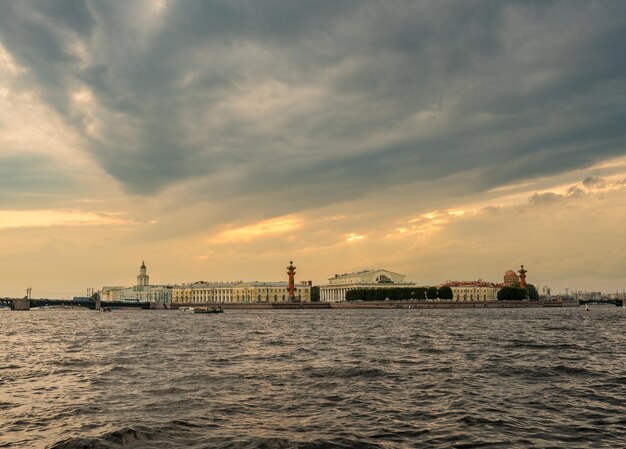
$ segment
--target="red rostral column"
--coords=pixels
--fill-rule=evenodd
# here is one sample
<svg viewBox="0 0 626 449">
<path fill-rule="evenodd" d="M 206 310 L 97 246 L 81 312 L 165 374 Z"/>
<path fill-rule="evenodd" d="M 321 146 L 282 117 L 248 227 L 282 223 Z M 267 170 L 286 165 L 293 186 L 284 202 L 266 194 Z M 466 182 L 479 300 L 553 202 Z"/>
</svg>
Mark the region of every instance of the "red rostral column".
<svg viewBox="0 0 626 449">
<path fill-rule="evenodd" d="M 289 300 L 292 301 L 295 299 L 294 280 L 296 266 L 293 266 L 293 261 L 290 261 L 290 265 L 287 267 L 288 271 L 289 279 Z"/>
<path fill-rule="evenodd" d="M 527 270 L 525 270 L 523 265 L 521 265 L 521 269 L 518 271 L 520 275 L 520 287 L 522 288 L 526 288 L 526 276 Z"/>
</svg>

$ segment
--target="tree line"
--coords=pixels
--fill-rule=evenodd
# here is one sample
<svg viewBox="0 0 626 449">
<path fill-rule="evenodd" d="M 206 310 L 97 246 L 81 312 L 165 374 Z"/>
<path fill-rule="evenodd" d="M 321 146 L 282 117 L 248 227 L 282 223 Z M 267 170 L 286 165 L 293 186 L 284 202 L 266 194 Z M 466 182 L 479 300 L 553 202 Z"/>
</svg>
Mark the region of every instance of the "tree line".
<svg viewBox="0 0 626 449">
<path fill-rule="evenodd" d="M 527 299 L 534 300 L 538 300 L 538 293 L 535 286 L 532 284 L 527 284 L 526 288 L 522 288 L 517 285 L 511 286 L 507 286 L 503 287 L 498 291 L 497 296 L 497 300 L 523 300 Z"/>
<path fill-rule="evenodd" d="M 367 288 L 348 290 L 346 296 L 346 301 L 383 301 L 388 300 L 392 301 L 413 300 L 434 300 L 438 299 L 445 300 L 450 300 L 454 299 L 453 290 L 448 286 L 443 286 L 438 288 L 434 287 L 405 287 L 375 288 L 367 289 Z M 538 294 L 534 285 L 528 284 L 526 288 L 521 288 L 518 286 L 507 286 L 503 287 L 497 292 L 497 300 L 538 300 Z"/>
<path fill-rule="evenodd" d="M 346 301 L 383 301 L 387 300 L 394 301 L 411 300 L 442 299 L 453 299 L 453 293 L 451 288 L 447 286 L 443 286 L 439 288 L 435 287 L 402 287 L 359 289 L 347 290 L 346 297 Z"/>
</svg>

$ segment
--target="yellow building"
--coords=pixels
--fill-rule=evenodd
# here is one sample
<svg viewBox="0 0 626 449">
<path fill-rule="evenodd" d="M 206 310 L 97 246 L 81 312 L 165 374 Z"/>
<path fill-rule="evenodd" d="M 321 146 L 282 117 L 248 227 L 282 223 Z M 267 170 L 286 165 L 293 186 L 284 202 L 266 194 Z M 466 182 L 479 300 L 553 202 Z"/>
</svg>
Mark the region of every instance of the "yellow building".
<svg viewBox="0 0 626 449">
<path fill-rule="evenodd" d="M 288 282 L 249 282 L 247 283 L 242 283 L 233 287 L 232 295 L 234 302 L 262 303 L 283 302 L 287 302 L 289 294 L 289 286 Z M 307 283 L 295 284 L 295 301 L 310 302 L 311 294 L 311 286 Z"/>
<path fill-rule="evenodd" d="M 450 287 L 453 292 L 453 299 L 456 301 L 497 301 L 497 293 L 501 286 L 498 284 L 477 280 L 479 281 L 449 281 L 444 284 Z"/>
<path fill-rule="evenodd" d="M 172 290 L 172 303 L 232 303 L 232 291 L 234 286 L 241 283 L 228 283 L 206 282 L 197 282 L 193 283 L 178 285 L 174 286 Z"/>
<path fill-rule="evenodd" d="M 288 302 L 289 290 L 289 282 L 254 282 L 215 283 L 199 282 L 174 286 L 172 290 L 172 303 L 260 303 Z M 295 300 L 307 303 L 311 301 L 311 286 L 307 283 L 295 284 Z"/>
</svg>

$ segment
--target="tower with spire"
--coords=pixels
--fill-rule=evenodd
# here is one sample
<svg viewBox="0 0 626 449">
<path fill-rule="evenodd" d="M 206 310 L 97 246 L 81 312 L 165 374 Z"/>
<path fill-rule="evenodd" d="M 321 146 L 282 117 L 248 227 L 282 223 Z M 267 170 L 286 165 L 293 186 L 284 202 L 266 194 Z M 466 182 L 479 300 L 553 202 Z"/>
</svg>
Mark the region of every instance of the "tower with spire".
<svg viewBox="0 0 626 449">
<path fill-rule="evenodd" d="M 146 272 L 146 270 L 145 261 L 142 261 L 142 264 L 140 268 L 140 273 L 137 277 L 137 287 L 145 287 L 149 286 L 149 277 Z"/>
</svg>

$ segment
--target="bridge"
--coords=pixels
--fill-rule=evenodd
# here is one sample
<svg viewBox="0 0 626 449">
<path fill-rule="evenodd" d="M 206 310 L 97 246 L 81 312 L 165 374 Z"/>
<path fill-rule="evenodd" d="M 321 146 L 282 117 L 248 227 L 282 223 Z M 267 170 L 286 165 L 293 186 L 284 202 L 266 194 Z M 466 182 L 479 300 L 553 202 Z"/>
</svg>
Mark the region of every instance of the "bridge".
<svg viewBox="0 0 626 449">
<path fill-rule="evenodd" d="M 28 310 L 37 307 L 48 307 L 59 306 L 70 307 L 83 307 L 94 310 L 102 308 L 118 309 L 122 308 L 127 309 L 148 309 L 155 308 L 154 303 L 144 302 L 115 302 L 90 299 L 69 299 L 65 300 L 61 299 L 36 299 L 0 298 L 0 306 L 8 307 L 12 310 Z"/>
<path fill-rule="evenodd" d="M 604 298 L 600 299 L 579 300 L 579 305 L 593 304 L 602 305 L 600 304 L 612 305 L 610 304 L 620 307 L 624 304 L 623 299 L 615 299 Z"/>
</svg>

